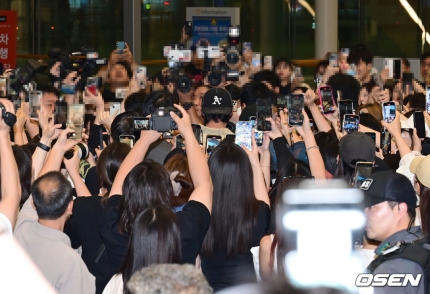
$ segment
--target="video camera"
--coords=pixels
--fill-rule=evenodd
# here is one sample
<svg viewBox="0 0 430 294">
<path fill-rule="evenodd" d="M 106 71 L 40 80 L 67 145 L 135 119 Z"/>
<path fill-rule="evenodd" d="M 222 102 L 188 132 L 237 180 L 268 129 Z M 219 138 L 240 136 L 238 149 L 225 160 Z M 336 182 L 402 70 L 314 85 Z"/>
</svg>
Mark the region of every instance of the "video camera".
<svg viewBox="0 0 430 294">
<path fill-rule="evenodd" d="M 180 92 L 185 93 L 190 92 L 193 84 L 193 81 L 186 75 L 183 67 L 183 63 L 191 62 L 191 50 L 184 50 L 183 47 L 175 45 L 170 50 L 167 56 L 170 69 L 170 76 L 168 76 L 167 81 L 169 83 L 173 83 Z"/>
<path fill-rule="evenodd" d="M 32 80 L 36 73 L 40 73 L 44 72 L 47 67 L 47 65 L 38 60 L 30 59 L 26 61 L 24 66 L 20 68 L 15 68 L 12 72 L 9 83 L 11 89 L 18 94 L 24 90 L 29 91 L 28 86 Z"/>
<path fill-rule="evenodd" d="M 178 130 L 177 125 L 175 121 L 171 118 L 170 113 L 172 111 L 180 117 L 182 118 L 182 113 L 177 109 L 173 107 L 161 107 L 156 109 L 150 118 L 140 117 L 135 117 L 133 120 L 133 131 L 150 130 L 154 130 L 160 132 L 167 132 L 173 130 Z"/>
</svg>

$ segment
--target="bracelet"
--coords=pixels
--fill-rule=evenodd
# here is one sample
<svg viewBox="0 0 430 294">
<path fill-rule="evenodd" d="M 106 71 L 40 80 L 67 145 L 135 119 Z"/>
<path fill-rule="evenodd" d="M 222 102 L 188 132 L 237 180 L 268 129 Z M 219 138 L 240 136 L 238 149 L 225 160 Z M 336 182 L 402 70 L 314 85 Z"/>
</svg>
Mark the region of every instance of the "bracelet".
<svg viewBox="0 0 430 294">
<path fill-rule="evenodd" d="M 47 152 L 49 152 L 51 148 L 46 145 L 39 142 L 37 143 L 37 147 L 38 147 L 42 149 Z"/>
<path fill-rule="evenodd" d="M 306 148 L 306 152 L 307 151 L 311 149 L 315 148 L 319 149 L 319 146 L 315 146 L 317 145 L 313 146 L 312 146 L 308 148 Z"/>
</svg>

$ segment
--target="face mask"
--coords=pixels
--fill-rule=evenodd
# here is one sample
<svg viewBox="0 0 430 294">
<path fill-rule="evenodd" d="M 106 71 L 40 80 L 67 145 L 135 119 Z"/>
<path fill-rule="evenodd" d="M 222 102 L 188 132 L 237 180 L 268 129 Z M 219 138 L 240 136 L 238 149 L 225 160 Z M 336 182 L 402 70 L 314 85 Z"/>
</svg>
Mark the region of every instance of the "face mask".
<svg viewBox="0 0 430 294">
<path fill-rule="evenodd" d="M 239 108 L 238 106 L 237 111 L 238 116 L 240 116 L 242 111 L 240 106 Z"/>
</svg>

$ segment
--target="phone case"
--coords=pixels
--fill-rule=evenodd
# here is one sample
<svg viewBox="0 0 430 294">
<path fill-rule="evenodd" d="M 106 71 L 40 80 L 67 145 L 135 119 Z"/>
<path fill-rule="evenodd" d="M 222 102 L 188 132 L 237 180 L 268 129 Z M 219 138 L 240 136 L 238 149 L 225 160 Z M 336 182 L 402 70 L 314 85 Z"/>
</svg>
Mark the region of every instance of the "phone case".
<svg viewBox="0 0 430 294">
<path fill-rule="evenodd" d="M 332 90 L 330 86 L 324 86 L 326 87 L 322 87 L 318 88 L 318 94 L 320 101 L 320 106 L 322 107 L 324 115 L 325 114 L 329 114 L 334 112 L 333 105 L 334 107 L 335 103 Z"/>
<path fill-rule="evenodd" d="M 252 150 L 252 122 L 248 121 L 238 121 L 236 125 L 236 133 L 235 144 L 239 145 L 240 146 L 244 146 L 249 149 L 247 150 Z"/>
</svg>

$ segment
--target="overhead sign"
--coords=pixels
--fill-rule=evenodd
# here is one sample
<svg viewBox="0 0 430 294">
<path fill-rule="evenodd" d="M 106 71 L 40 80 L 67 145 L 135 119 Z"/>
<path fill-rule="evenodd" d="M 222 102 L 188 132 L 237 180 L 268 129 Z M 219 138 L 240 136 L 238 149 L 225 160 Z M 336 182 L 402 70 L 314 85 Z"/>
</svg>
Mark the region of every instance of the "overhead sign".
<svg viewBox="0 0 430 294">
<path fill-rule="evenodd" d="M 16 67 L 17 35 L 17 12 L 8 10 L 9 11 L 0 10 L 0 63 L 2 63 L 5 69 L 11 69 Z"/>
<path fill-rule="evenodd" d="M 227 37 L 230 25 L 240 25 L 240 8 L 207 7 L 187 7 L 186 12 L 186 21 L 192 21 L 193 31 L 193 35 L 192 44 L 195 45 L 203 44 L 211 46 L 216 46 L 227 41 Z"/>
</svg>

